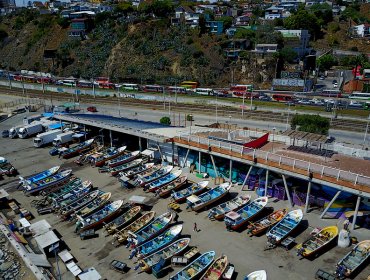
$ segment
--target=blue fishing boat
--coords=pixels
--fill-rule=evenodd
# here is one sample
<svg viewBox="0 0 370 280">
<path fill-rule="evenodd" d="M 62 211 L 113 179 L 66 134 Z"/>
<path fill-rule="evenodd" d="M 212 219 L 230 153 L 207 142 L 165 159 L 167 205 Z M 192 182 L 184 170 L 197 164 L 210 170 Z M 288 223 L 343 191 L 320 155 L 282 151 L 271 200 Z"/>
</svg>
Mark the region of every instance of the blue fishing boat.
<svg viewBox="0 0 370 280">
<path fill-rule="evenodd" d="M 223 220 L 225 214 L 226 214 L 231 211 L 236 211 L 245 205 L 249 203 L 251 196 L 249 195 L 245 195 L 247 196 L 238 196 L 213 208 L 209 211 L 208 217 L 211 219 Z"/>
<path fill-rule="evenodd" d="M 48 193 L 47 196 L 48 199 L 51 200 L 63 195 L 69 192 L 73 189 L 78 187 L 82 185 L 82 181 L 80 178 L 72 177 L 71 177 L 69 181 L 70 182 L 68 182 L 60 188 L 54 191 Z"/>
<path fill-rule="evenodd" d="M 73 221 L 76 217 L 84 218 L 88 216 L 97 211 L 103 207 L 108 203 L 111 196 L 111 192 L 106 192 L 108 193 L 103 193 L 99 196 L 97 197 L 88 204 L 87 204 L 82 208 L 75 212 L 71 216 Z"/>
<path fill-rule="evenodd" d="M 121 172 L 131 169 L 141 164 L 142 160 L 143 159 L 137 159 L 132 161 L 131 161 L 121 165 L 111 168 L 109 168 L 109 172 L 111 173 L 111 176 L 114 176 L 120 173 Z"/>
<path fill-rule="evenodd" d="M 59 171 L 60 167 L 61 166 L 56 166 L 38 173 L 30 176 L 28 178 L 24 178 L 20 176 L 19 177 L 20 181 L 19 183 L 24 186 L 24 185 L 28 185 L 32 184 L 51 176 L 55 174 Z"/>
<path fill-rule="evenodd" d="M 68 169 L 61 172 L 38 181 L 34 183 L 28 184 L 24 186 L 24 191 L 29 194 L 34 194 L 44 190 L 48 189 L 49 191 L 59 186 L 61 186 L 65 184 L 69 179 L 72 174 L 72 170 Z"/>
<path fill-rule="evenodd" d="M 168 279 L 173 280 L 189 280 L 194 279 L 198 277 L 213 263 L 215 256 L 215 251 L 210 251 L 205 253 L 204 253 L 173 276 Z"/>
<path fill-rule="evenodd" d="M 107 160 L 107 165 L 111 168 L 131 161 L 135 159 L 140 155 L 140 151 L 136 151 L 123 155 L 120 156 L 115 158 L 108 161 Z"/>
<path fill-rule="evenodd" d="M 59 205 L 70 198 L 73 200 L 80 197 L 80 196 L 85 194 L 91 191 L 92 189 L 92 183 L 93 182 L 85 180 L 87 181 L 82 182 L 67 192 L 61 194 L 57 196 L 49 196 L 49 198 L 53 201 L 53 205 Z"/>
<path fill-rule="evenodd" d="M 63 220 L 68 219 L 70 215 L 76 211 L 77 211 L 85 206 L 90 203 L 98 197 L 105 193 L 104 192 L 100 190 L 96 190 L 92 192 L 79 197 L 79 198 L 73 200 L 72 199 L 70 203 L 63 205 L 64 202 L 61 203 L 62 206 L 59 211 L 61 213 L 62 217 Z"/>
<path fill-rule="evenodd" d="M 174 166 L 167 166 L 161 168 L 157 171 L 150 174 L 151 175 L 143 176 L 139 175 L 137 181 L 137 185 L 139 186 L 143 186 L 153 181 L 166 175 L 172 171 L 173 167 Z"/>
<path fill-rule="evenodd" d="M 124 177 L 130 178 L 134 177 L 136 175 L 141 174 L 150 170 L 157 171 L 152 167 L 154 167 L 154 163 L 145 163 L 147 164 L 142 164 L 132 169 L 125 171 L 120 172 L 119 175 L 122 176 L 126 176 Z M 160 167 L 157 169 L 158 170 Z"/>
<path fill-rule="evenodd" d="M 90 139 L 90 140 L 85 141 L 63 152 L 62 155 L 64 159 L 68 159 L 75 156 L 79 154 L 87 151 L 91 149 L 94 142 L 94 139 Z"/>
<path fill-rule="evenodd" d="M 98 153 L 92 156 L 91 157 L 91 165 L 93 165 L 97 167 L 103 166 L 104 165 L 106 161 L 116 158 L 124 154 L 124 150 L 125 151 L 127 147 L 125 146 L 123 146 L 119 148 L 118 149 L 113 147 L 108 149 L 105 153 Z"/>
<path fill-rule="evenodd" d="M 254 217 L 263 210 L 266 205 L 268 201 L 268 197 L 261 197 L 256 199 L 250 203 L 241 208 L 237 211 L 231 211 L 226 214 L 225 215 L 224 219 L 226 226 L 228 229 L 237 230 L 244 226 L 248 221 Z"/>
<path fill-rule="evenodd" d="M 135 244 L 139 245 L 163 232 L 169 225 L 172 219 L 173 214 L 171 212 L 167 212 L 157 217 L 149 224 L 137 232 L 135 233 L 130 233 L 132 237 L 136 240 Z"/>
<path fill-rule="evenodd" d="M 303 213 L 301 209 L 296 209 L 298 210 L 293 210 L 291 211 L 280 221 L 266 233 L 267 238 L 269 243 L 276 245 L 278 244 L 290 234 L 299 224 L 302 220 L 303 216 Z"/>
<path fill-rule="evenodd" d="M 192 195 L 187 198 L 187 201 L 188 207 L 195 211 L 198 211 L 205 207 L 222 198 L 228 194 L 230 189 L 232 185 L 229 181 L 225 183 L 221 184 L 210 190 L 198 196 L 196 195 Z"/>
<path fill-rule="evenodd" d="M 123 204 L 123 200 L 118 200 L 106 205 L 101 209 L 89 215 L 84 218 L 78 216 L 78 220 L 76 223 L 76 227 L 75 232 L 81 232 L 85 231 L 89 229 L 95 228 L 110 220 L 120 213 L 121 208 Z"/>
<path fill-rule="evenodd" d="M 138 247 L 138 251 L 142 256 L 146 256 L 152 254 L 157 251 L 168 245 L 178 238 L 181 232 L 183 227 L 181 224 L 170 227 L 168 230 L 157 237 L 144 243 Z"/>
<path fill-rule="evenodd" d="M 172 193 L 171 196 L 176 202 L 181 202 L 185 200 L 186 200 L 186 198 L 192 195 L 197 195 L 207 190 L 207 187 L 209 183 L 209 181 L 202 181 L 198 183 L 193 183 L 188 187 L 185 188 L 185 189 L 175 192 Z"/>
<path fill-rule="evenodd" d="M 149 190 L 147 191 L 153 192 L 162 187 L 163 186 L 170 184 L 173 181 L 180 177 L 182 170 L 175 170 L 177 171 L 172 171 L 172 172 L 160 178 L 149 183 L 144 186 L 144 190 Z"/>
</svg>

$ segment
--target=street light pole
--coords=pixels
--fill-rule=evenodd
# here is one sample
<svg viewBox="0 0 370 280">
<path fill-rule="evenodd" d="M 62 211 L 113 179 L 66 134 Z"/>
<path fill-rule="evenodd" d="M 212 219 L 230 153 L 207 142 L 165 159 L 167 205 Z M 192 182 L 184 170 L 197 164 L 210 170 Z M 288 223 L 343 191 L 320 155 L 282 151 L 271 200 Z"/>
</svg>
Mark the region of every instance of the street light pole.
<svg viewBox="0 0 370 280">
<path fill-rule="evenodd" d="M 192 125 L 193 115 L 189 114 L 191 115 L 188 115 L 190 119 L 190 136 L 191 134 L 191 129 Z"/>
<path fill-rule="evenodd" d="M 363 145 L 367 144 L 366 143 L 366 141 L 369 125 L 370 119 L 370 115 L 369 115 L 367 123 L 365 132 L 363 141 Z"/>
<path fill-rule="evenodd" d="M 242 108 L 242 118 L 244 118 L 244 111 L 245 101 L 245 97 L 246 93 L 243 93 L 243 97 Z"/>
<path fill-rule="evenodd" d="M 272 152 L 274 152 L 274 136 L 276 128 L 274 126 L 273 130 L 273 134 L 272 137 L 273 135 L 272 144 Z"/>
<path fill-rule="evenodd" d="M 288 130 L 289 122 L 290 108 L 290 103 L 288 103 L 288 111 L 286 125 L 286 130 Z"/>
</svg>

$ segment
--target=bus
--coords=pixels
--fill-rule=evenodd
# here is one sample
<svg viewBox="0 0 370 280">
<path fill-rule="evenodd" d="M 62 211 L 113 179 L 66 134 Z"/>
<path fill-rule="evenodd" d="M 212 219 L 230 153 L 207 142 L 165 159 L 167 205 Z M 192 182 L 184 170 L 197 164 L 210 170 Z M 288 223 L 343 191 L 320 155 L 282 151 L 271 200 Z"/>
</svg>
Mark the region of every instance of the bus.
<svg viewBox="0 0 370 280">
<path fill-rule="evenodd" d="M 33 76 L 19 75 L 15 75 L 14 78 L 15 81 L 17 81 L 31 83 L 36 83 L 37 81 L 37 77 Z"/>
<path fill-rule="evenodd" d="M 278 102 L 283 102 L 294 101 L 295 99 L 296 98 L 292 95 L 286 94 L 273 94 L 272 97 L 272 99 Z"/>
<path fill-rule="evenodd" d="M 350 94 L 348 98 L 353 99 L 366 100 L 370 100 L 370 93 L 354 92 L 351 94 Z"/>
<path fill-rule="evenodd" d="M 198 87 L 199 85 L 199 83 L 198 82 L 190 81 L 184 81 L 180 83 L 180 87 L 186 88 L 190 88 L 194 89 Z"/>
<path fill-rule="evenodd" d="M 58 83 L 59 84 L 66 86 L 68 86 L 75 87 L 77 84 L 76 79 L 65 79 L 63 80 L 59 80 Z"/>
<path fill-rule="evenodd" d="M 251 95 L 253 99 L 259 98 L 260 94 L 259 93 L 251 92 L 243 92 L 235 91 L 232 93 L 232 97 L 243 98 L 243 97 L 249 99 L 247 98 L 251 98 Z"/>
<path fill-rule="evenodd" d="M 248 85 L 237 84 L 230 87 L 229 92 L 231 94 L 236 97 L 242 97 L 244 93 L 251 92 L 253 91 L 253 85 L 248 84 Z"/>
<path fill-rule="evenodd" d="M 321 96 L 330 97 L 334 97 L 341 98 L 342 96 L 341 92 L 340 90 L 330 89 L 325 89 L 323 90 L 317 95 Z"/>
<path fill-rule="evenodd" d="M 110 82 L 98 82 L 98 87 L 104 89 L 115 89 L 115 84 Z"/>
<path fill-rule="evenodd" d="M 54 80 L 52 78 L 48 77 L 38 77 L 37 79 L 37 83 L 42 84 L 53 84 L 54 82 Z"/>
<path fill-rule="evenodd" d="M 84 88 L 91 88 L 93 87 L 93 83 L 89 81 L 85 80 L 79 80 L 77 83 L 77 87 Z"/>
<path fill-rule="evenodd" d="M 144 85 L 143 87 L 143 91 L 146 92 L 162 92 L 164 91 L 164 87 L 159 85 Z"/>
<path fill-rule="evenodd" d="M 170 85 L 167 89 L 168 92 L 172 93 L 176 93 L 185 94 L 187 93 L 187 89 L 182 87 L 171 86 Z"/>
<path fill-rule="evenodd" d="M 128 90 L 137 91 L 139 90 L 139 86 L 140 85 L 136 84 L 125 83 L 120 86 L 120 87 L 124 89 L 124 90 Z"/>
<path fill-rule="evenodd" d="M 194 93 L 202 95 L 214 95 L 214 93 L 213 89 L 209 88 L 196 88 L 194 91 Z"/>
</svg>

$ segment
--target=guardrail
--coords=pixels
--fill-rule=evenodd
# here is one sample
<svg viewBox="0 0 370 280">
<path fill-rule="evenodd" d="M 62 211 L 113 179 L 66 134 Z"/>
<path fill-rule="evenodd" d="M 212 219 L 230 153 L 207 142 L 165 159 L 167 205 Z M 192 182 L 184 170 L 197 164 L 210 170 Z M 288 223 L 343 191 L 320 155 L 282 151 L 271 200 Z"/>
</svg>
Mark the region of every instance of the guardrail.
<svg viewBox="0 0 370 280">
<path fill-rule="evenodd" d="M 332 178 L 339 185 L 344 183 L 340 181 L 346 181 L 350 183 L 354 186 L 359 185 L 370 187 L 370 177 L 360 174 L 335 168 L 328 166 L 280 155 L 270 152 L 255 149 L 247 148 L 241 145 L 233 144 L 192 135 L 180 135 L 178 139 L 189 142 L 193 142 L 215 148 L 223 149 L 225 153 L 230 152 L 237 153 L 240 157 L 249 156 L 253 159 L 260 159 L 264 161 L 269 161 L 282 168 L 286 166 L 293 170 L 306 170 L 308 175 L 310 172 L 318 174 L 321 178 L 326 177 Z"/>
</svg>

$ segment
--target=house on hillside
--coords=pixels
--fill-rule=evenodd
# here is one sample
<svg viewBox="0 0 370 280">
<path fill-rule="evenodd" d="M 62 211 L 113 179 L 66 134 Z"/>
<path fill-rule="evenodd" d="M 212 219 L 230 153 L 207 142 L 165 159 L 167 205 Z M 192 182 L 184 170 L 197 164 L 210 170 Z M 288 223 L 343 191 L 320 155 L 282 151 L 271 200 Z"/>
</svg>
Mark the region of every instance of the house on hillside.
<svg viewBox="0 0 370 280">
<path fill-rule="evenodd" d="M 366 24 L 363 24 L 351 27 L 350 29 L 349 27 L 349 33 L 351 37 L 357 37 L 363 38 L 370 37 L 370 24 L 364 23 Z"/>
<path fill-rule="evenodd" d="M 303 57 L 308 53 L 310 52 L 309 43 L 310 35 L 308 31 L 309 30 L 286 30 L 280 29 L 282 30 L 276 30 L 278 31 L 283 35 L 284 41 L 284 47 L 289 47 L 293 49 L 297 54 L 299 57 Z"/>
<path fill-rule="evenodd" d="M 176 25 L 185 24 L 192 28 L 198 27 L 199 23 L 199 18 L 200 14 L 196 12 L 192 9 L 190 7 L 184 6 L 180 6 L 175 9 L 175 17 L 171 17 L 171 23 L 172 25 Z"/>
<path fill-rule="evenodd" d="M 255 49 L 250 51 L 251 53 L 259 57 L 263 58 L 267 56 L 271 56 L 272 55 L 278 51 L 278 44 L 256 44 L 255 47 Z"/>
<path fill-rule="evenodd" d="M 239 56 L 241 51 L 243 51 L 250 47 L 251 43 L 250 40 L 246 39 L 235 39 L 229 41 L 226 49 L 224 49 L 224 53 L 227 58 L 232 59 L 237 59 Z"/>
<path fill-rule="evenodd" d="M 223 21 L 206 21 L 206 27 L 210 33 L 217 35 L 221 35 L 223 33 L 224 25 Z"/>
<path fill-rule="evenodd" d="M 266 9 L 265 12 L 265 19 L 268 20 L 273 20 L 277 18 L 283 18 L 284 9 L 276 6 L 271 6 L 271 7 Z"/>
<path fill-rule="evenodd" d="M 74 37 L 85 38 L 86 35 L 88 31 L 90 31 L 92 27 L 92 20 L 89 18 L 75 18 L 71 20 L 70 30 L 68 32 L 68 36 L 70 37 Z"/>
<path fill-rule="evenodd" d="M 242 15 L 238 17 L 236 17 L 235 21 L 235 25 L 238 26 L 245 26 L 249 25 L 250 19 L 250 15 Z"/>
</svg>

